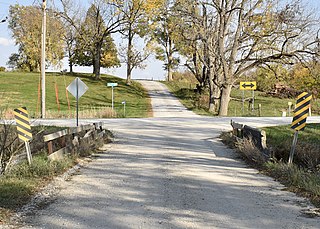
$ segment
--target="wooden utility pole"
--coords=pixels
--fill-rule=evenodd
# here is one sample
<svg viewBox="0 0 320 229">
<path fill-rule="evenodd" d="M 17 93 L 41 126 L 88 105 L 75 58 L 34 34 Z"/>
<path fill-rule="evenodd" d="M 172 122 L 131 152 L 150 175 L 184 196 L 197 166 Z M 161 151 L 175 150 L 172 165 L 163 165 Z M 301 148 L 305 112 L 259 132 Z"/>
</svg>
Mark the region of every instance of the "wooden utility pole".
<svg viewBox="0 0 320 229">
<path fill-rule="evenodd" d="M 45 118 L 46 114 L 45 103 L 46 94 L 45 81 L 45 63 L 46 55 L 45 51 L 46 47 L 46 0 L 43 0 L 42 11 L 43 9 L 42 27 L 41 46 L 41 89 L 42 87 L 41 94 L 41 118 Z"/>
</svg>

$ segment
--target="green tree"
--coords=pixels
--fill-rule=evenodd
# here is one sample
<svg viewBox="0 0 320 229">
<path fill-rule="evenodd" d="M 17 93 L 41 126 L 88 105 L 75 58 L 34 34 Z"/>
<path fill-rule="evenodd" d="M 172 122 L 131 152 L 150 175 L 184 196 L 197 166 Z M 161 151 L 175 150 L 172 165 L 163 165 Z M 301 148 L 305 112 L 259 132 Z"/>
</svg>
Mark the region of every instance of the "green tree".
<svg viewBox="0 0 320 229">
<path fill-rule="evenodd" d="M 76 36 L 75 43 L 75 51 L 74 55 L 72 59 L 75 63 L 81 66 L 93 66 L 93 74 L 100 75 L 100 68 L 103 67 L 107 68 L 121 65 L 117 55 L 117 50 L 115 45 L 110 35 L 102 35 L 101 33 L 105 31 L 105 25 L 100 13 L 100 10 L 94 5 L 90 5 L 92 6 L 88 9 L 86 17 L 81 27 L 80 34 Z"/>
<path fill-rule="evenodd" d="M 120 26 L 123 22 L 123 16 L 120 10 L 120 6 L 117 0 L 94 0 L 91 6 L 86 12 L 84 16 L 82 11 L 75 0 L 60 0 L 62 8 L 57 10 L 62 18 L 71 26 L 76 30 L 76 53 L 74 59 L 77 63 L 86 66 L 90 64 L 93 65 L 93 72 L 96 79 L 100 79 L 100 68 L 104 66 L 106 67 L 117 66 L 119 62 L 116 57 L 115 46 L 110 44 L 111 38 L 111 34 L 119 32 Z M 105 59 L 107 58 L 112 58 L 109 60 Z"/>
<path fill-rule="evenodd" d="M 159 8 L 159 13 L 155 16 L 153 16 L 152 32 L 151 37 L 151 41 L 156 43 L 155 52 L 157 59 L 164 62 L 164 68 L 167 72 L 167 80 L 172 82 L 173 76 L 173 70 L 177 68 L 181 60 L 177 57 L 178 49 L 177 47 L 179 38 L 178 29 L 177 30 L 180 21 L 178 17 L 173 16 L 171 9 L 171 4 L 168 0 L 164 2 L 161 8 Z"/>
<path fill-rule="evenodd" d="M 258 67 L 254 73 L 256 77 L 252 80 L 257 80 L 257 89 L 261 91 L 268 92 L 272 91 L 273 90 L 275 85 L 278 83 L 289 86 L 288 83 L 290 80 L 290 71 L 284 66 L 286 65 L 278 64 L 274 64 L 263 67 Z"/>
<path fill-rule="evenodd" d="M 126 64 L 127 70 L 127 83 L 130 84 L 131 83 L 132 71 L 135 68 L 144 68 L 143 62 L 149 57 L 150 53 L 149 47 L 147 45 L 140 49 L 137 48 L 135 42 L 135 38 L 141 38 L 145 37 L 148 33 L 150 29 L 149 24 L 150 20 L 150 16 L 155 13 L 163 1 L 164 0 L 116 0 L 120 7 L 119 9 L 122 13 L 123 17 L 123 21 L 120 32 L 122 36 L 127 42 L 126 47 L 121 55 L 122 57 L 122 61 Z"/>
<path fill-rule="evenodd" d="M 34 6 L 21 6 L 16 4 L 11 6 L 9 10 L 9 28 L 12 32 L 12 36 L 19 47 L 19 51 L 18 56 L 14 54 L 9 62 L 14 65 L 13 59 L 16 59 L 17 67 L 21 67 L 25 70 L 34 71 L 38 71 L 40 66 L 41 54 L 41 24 L 42 26 L 41 17 L 41 8 Z M 64 30 L 61 20 L 57 17 L 55 15 L 53 11 L 49 9 L 47 15 L 48 18 L 47 23 L 46 55 L 47 65 L 58 65 L 64 57 L 64 44 L 63 40 Z"/>
</svg>

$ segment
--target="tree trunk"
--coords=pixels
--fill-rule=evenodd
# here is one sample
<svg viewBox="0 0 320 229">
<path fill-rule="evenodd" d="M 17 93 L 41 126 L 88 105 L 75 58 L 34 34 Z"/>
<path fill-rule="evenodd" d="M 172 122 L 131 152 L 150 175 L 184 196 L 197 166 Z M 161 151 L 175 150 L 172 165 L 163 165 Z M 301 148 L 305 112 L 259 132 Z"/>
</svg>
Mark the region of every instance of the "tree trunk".
<svg viewBox="0 0 320 229">
<path fill-rule="evenodd" d="M 68 54 L 69 62 L 69 72 L 72 73 L 73 73 L 73 64 L 72 55 L 70 49 L 69 50 Z"/>
<path fill-rule="evenodd" d="M 167 69 L 167 79 L 168 81 L 172 81 L 173 79 L 173 74 L 172 70 L 173 66 L 173 57 L 172 46 L 170 38 L 169 41 L 167 55 L 168 60 Z"/>
<path fill-rule="evenodd" d="M 127 55 L 127 78 L 126 82 L 129 86 L 131 83 L 131 79 L 132 67 L 133 49 L 132 51 L 133 46 L 132 44 L 133 40 L 133 36 L 132 32 L 131 25 L 129 27 L 128 34 L 128 38 Z"/>
<path fill-rule="evenodd" d="M 93 66 L 94 73 L 93 71 L 93 73 L 96 80 L 99 80 L 100 78 L 100 65 L 101 49 L 101 44 L 96 44 L 96 47 L 93 60 L 94 61 Z"/>
<path fill-rule="evenodd" d="M 168 81 L 173 81 L 173 73 L 172 69 L 170 65 L 168 65 L 168 70 L 167 68 L 168 73 L 167 78 Z"/>
<path fill-rule="evenodd" d="M 70 60 L 69 62 L 69 72 L 72 73 L 73 73 L 73 64 Z"/>
<path fill-rule="evenodd" d="M 228 108 L 229 104 L 231 91 L 232 85 L 225 85 L 222 89 L 222 95 L 221 93 L 220 103 L 219 116 L 227 116 L 228 112 Z"/>
<path fill-rule="evenodd" d="M 219 103 L 218 105 L 218 99 L 220 96 L 220 91 L 218 87 L 214 84 L 212 77 L 210 77 L 209 82 L 209 92 L 210 90 L 209 97 L 209 112 L 211 113 L 215 113 L 217 111 Z"/>
<path fill-rule="evenodd" d="M 131 83 L 131 74 L 132 70 L 131 63 L 129 60 L 127 63 L 127 78 L 126 82 L 129 86 Z"/>
</svg>

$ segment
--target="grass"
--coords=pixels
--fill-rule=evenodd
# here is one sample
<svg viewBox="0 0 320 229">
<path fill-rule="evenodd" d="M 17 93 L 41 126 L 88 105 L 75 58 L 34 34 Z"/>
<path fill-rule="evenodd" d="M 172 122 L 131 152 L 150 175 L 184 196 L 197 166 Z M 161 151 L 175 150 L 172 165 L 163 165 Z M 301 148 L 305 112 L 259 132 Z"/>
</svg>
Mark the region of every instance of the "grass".
<svg viewBox="0 0 320 229">
<path fill-rule="evenodd" d="M 94 80 L 90 74 L 86 74 L 62 75 L 58 73 L 46 73 L 46 109 L 49 114 L 54 114 L 61 117 L 64 114 L 74 113 L 76 108 L 76 100 L 69 92 L 68 95 L 71 107 L 70 112 L 68 108 L 68 102 L 65 88 L 78 76 L 89 88 L 87 92 L 79 99 L 79 110 L 85 113 L 92 110 L 91 116 L 95 116 L 97 110 L 106 108 L 110 109 L 112 101 L 112 91 L 111 87 L 107 87 L 108 82 L 118 83 L 118 86 L 114 88 L 114 110 L 118 117 L 123 117 L 123 106 L 122 102 L 126 100 L 126 117 L 148 117 L 151 107 L 146 91 L 142 87 L 139 83 L 133 82 L 130 86 L 126 84 L 124 79 L 108 75 L 102 75 L 100 80 Z M 38 117 L 40 112 L 40 102 L 38 94 L 38 90 L 40 73 L 0 72 L 0 78 L 1 82 L 0 87 L 0 108 L 4 114 L 6 110 L 12 110 L 18 107 L 25 106 L 33 117 Z M 56 100 L 55 85 L 57 85 L 60 110 Z M 105 116 L 113 115 L 112 112 L 106 112 Z"/>
<path fill-rule="evenodd" d="M 197 102 L 198 98 L 198 96 L 194 91 L 194 89 L 196 84 L 195 83 L 191 83 L 184 81 L 173 81 L 169 82 L 167 81 L 163 81 L 163 82 L 176 97 L 179 98 L 180 102 L 188 109 L 200 115 L 206 115 L 210 116 L 214 115 L 212 114 L 207 111 L 206 111 L 205 107 L 198 106 Z"/>
<path fill-rule="evenodd" d="M 288 165 L 287 162 L 293 138 L 294 131 L 288 125 L 262 128 L 266 131 L 267 137 L 267 145 L 269 149 L 272 149 L 273 159 L 266 162 L 259 160 L 255 161 L 256 157 L 251 157 L 259 153 L 256 149 L 254 154 L 252 147 L 244 141 L 240 144 L 234 142 L 234 140 L 229 133 L 223 133 L 221 137 L 224 143 L 237 149 L 250 163 L 254 162 L 254 166 L 264 173 L 275 178 L 286 186 L 288 190 L 297 193 L 302 196 L 309 198 L 315 206 L 320 207 L 320 137 L 320 124 L 307 124 L 307 125 L 304 131 L 300 131 L 295 155 L 293 160 L 294 164 Z M 248 152 L 250 152 L 248 158 Z"/>
<path fill-rule="evenodd" d="M 81 141 L 77 151 L 71 156 L 67 156 L 61 161 L 49 161 L 46 152 L 47 145 L 43 142 L 43 136 L 47 134 L 52 133 L 65 128 L 51 126 L 37 126 L 32 127 L 33 139 L 30 144 L 33 157 L 31 167 L 26 160 L 21 162 L 18 164 L 12 164 L 0 177 L 0 228 L 2 223 L 7 223 L 11 215 L 18 209 L 29 202 L 32 197 L 37 192 L 56 176 L 63 173 L 81 160 L 81 158 L 91 155 L 99 147 L 106 142 L 110 140 L 109 137 L 112 137 L 112 133 L 106 129 L 108 135 L 105 135 L 104 139 L 96 140 L 93 145 L 92 145 L 85 141 Z M 13 144 L 11 150 L 15 151 L 21 149 L 20 144 Z M 16 128 L 10 124 L 10 132 L 16 132 Z M 16 138 L 14 138 L 17 143 L 21 143 Z M 0 131 L 3 126 L 0 125 Z M 15 133 L 12 136 L 14 137 Z"/>
<path fill-rule="evenodd" d="M 295 104 L 295 99 L 282 99 L 274 97 L 268 96 L 265 93 L 257 91 L 254 92 L 255 99 L 254 108 L 255 108 L 253 112 L 249 106 L 248 98 L 252 97 L 252 91 L 244 91 L 234 88 L 231 93 L 231 100 L 229 104 L 228 116 L 256 116 L 271 117 L 282 116 L 282 112 L 285 111 L 288 113 L 288 102 L 292 102 L 292 104 Z M 182 82 L 178 81 L 174 81 L 172 82 L 164 82 L 168 87 L 173 94 L 180 99 L 181 103 L 189 109 L 200 115 L 208 115 L 210 116 L 217 115 L 207 112 L 209 99 L 208 92 L 201 96 L 197 95 L 194 91 L 195 83 Z M 320 114 L 320 100 L 316 101 L 312 101 L 312 109 L 314 114 Z M 242 98 L 246 99 L 243 107 Z M 261 104 L 261 112 L 259 112 L 259 104 Z M 293 113 L 291 110 L 291 117 Z"/>
<path fill-rule="evenodd" d="M 274 147 L 282 147 L 283 149 L 283 142 L 284 142 L 289 139 L 291 141 L 293 137 L 295 130 L 291 129 L 289 125 L 286 125 L 282 126 L 278 126 L 262 128 L 266 131 L 268 143 Z M 307 144 L 319 144 L 320 146 L 320 124 L 318 123 L 309 123 L 304 130 L 305 131 L 299 131 L 298 143 L 299 145 L 299 142 L 304 142 Z"/>
<path fill-rule="evenodd" d="M 30 201 L 31 197 L 42 187 L 46 184 L 55 176 L 61 174 L 73 165 L 74 165 L 74 158 L 66 158 L 62 161 L 49 161 L 44 154 L 40 154 L 33 157 L 33 161 L 31 166 L 25 161 L 9 170 L 6 174 L 0 177 L 0 222 L 7 222 L 10 215 L 17 209 L 21 207 Z"/>
<path fill-rule="evenodd" d="M 308 197 L 315 206 L 320 207 L 320 172 L 312 173 L 304 169 L 300 168 L 296 164 L 289 165 L 286 163 L 275 163 L 269 162 L 265 164 L 265 172 L 269 175 L 273 177 L 282 183 L 287 187 L 289 191 L 295 192 L 301 195 L 301 196 Z"/>
</svg>

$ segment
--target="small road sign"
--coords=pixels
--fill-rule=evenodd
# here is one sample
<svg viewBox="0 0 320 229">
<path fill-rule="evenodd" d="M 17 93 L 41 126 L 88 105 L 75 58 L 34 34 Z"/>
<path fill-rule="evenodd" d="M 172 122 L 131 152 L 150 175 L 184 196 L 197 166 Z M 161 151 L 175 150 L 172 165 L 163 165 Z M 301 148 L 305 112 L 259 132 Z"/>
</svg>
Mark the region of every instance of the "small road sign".
<svg viewBox="0 0 320 229">
<path fill-rule="evenodd" d="M 67 88 L 68 91 L 77 99 L 78 99 L 88 90 L 88 86 L 79 78 L 78 77 L 73 81 L 71 82 Z"/>
<path fill-rule="evenodd" d="M 15 122 L 16 120 L 18 134 L 18 138 L 23 141 L 25 142 L 27 157 L 29 164 L 31 165 L 32 158 L 31 151 L 29 143 L 30 140 L 32 140 L 32 134 L 31 130 L 30 121 L 26 107 L 22 107 L 14 110 Z"/>
<path fill-rule="evenodd" d="M 112 87 L 112 111 L 114 108 L 114 87 L 118 86 L 118 83 L 107 83 L 107 84 L 108 87 Z"/>
<path fill-rule="evenodd" d="M 243 90 L 256 90 L 257 88 L 256 81 L 250 81 L 248 82 L 240 82 L 240 89 Z"/>
<path fill-rule="evenodd" d="M 18 135 L 19 139 L 25 142 L 28 141 L 32 140 L 32 135 L 29 117 L 28 118 L 28 113 L 26 107 L 22 107 L 14 110 L 15 122 L 16 120 Z"/>
<path fill-rule="evenodd" d="M 77 77 L 74 81 L 71 82 L 67 88 L 67 89 L 76 99 L 76 124 L 78 127 L 79 121 L 78 123 L 79 115 L 79 98 L 88 90 L 88 86 L 82 81 L 81 80 L 81 79 Z"/>
<path fill-rule="evenodd" d="M 306 125 L 306 120 L 309 112 L 311 99 L 312 99 L 312 95 L 310 93 L 304 92 L 298 96 L 296 104 L 296 107 L 294 111 L 294 115 L 293 120 L 291 126 L 292 129 L 296 130 L 291 148 L 289 157 L 288 164 L 292 163 L 295 150 L 298 138 L 298 134 L 300 130 L 303 131 Z"/>
<path fill-rule="evenodd" d="M 107 86 L 110 87 L 114 87 L 118 86 L 118 83 L 107 83 Z"/>
<path fill-rule="evenodd" d="M 292 120 L 291 128 L 298 131 L 300 130 L 304 130 L 304 129 L 306 125 L 306 120 L 309 112 L 310 106 L 310 102 L 312 98 L 312 96 L 310 93 L 304 92 L 298 96 L 296 104 L 296 109 L 295 107 L 294 113 L 293 122 Z"/>
</svg>

